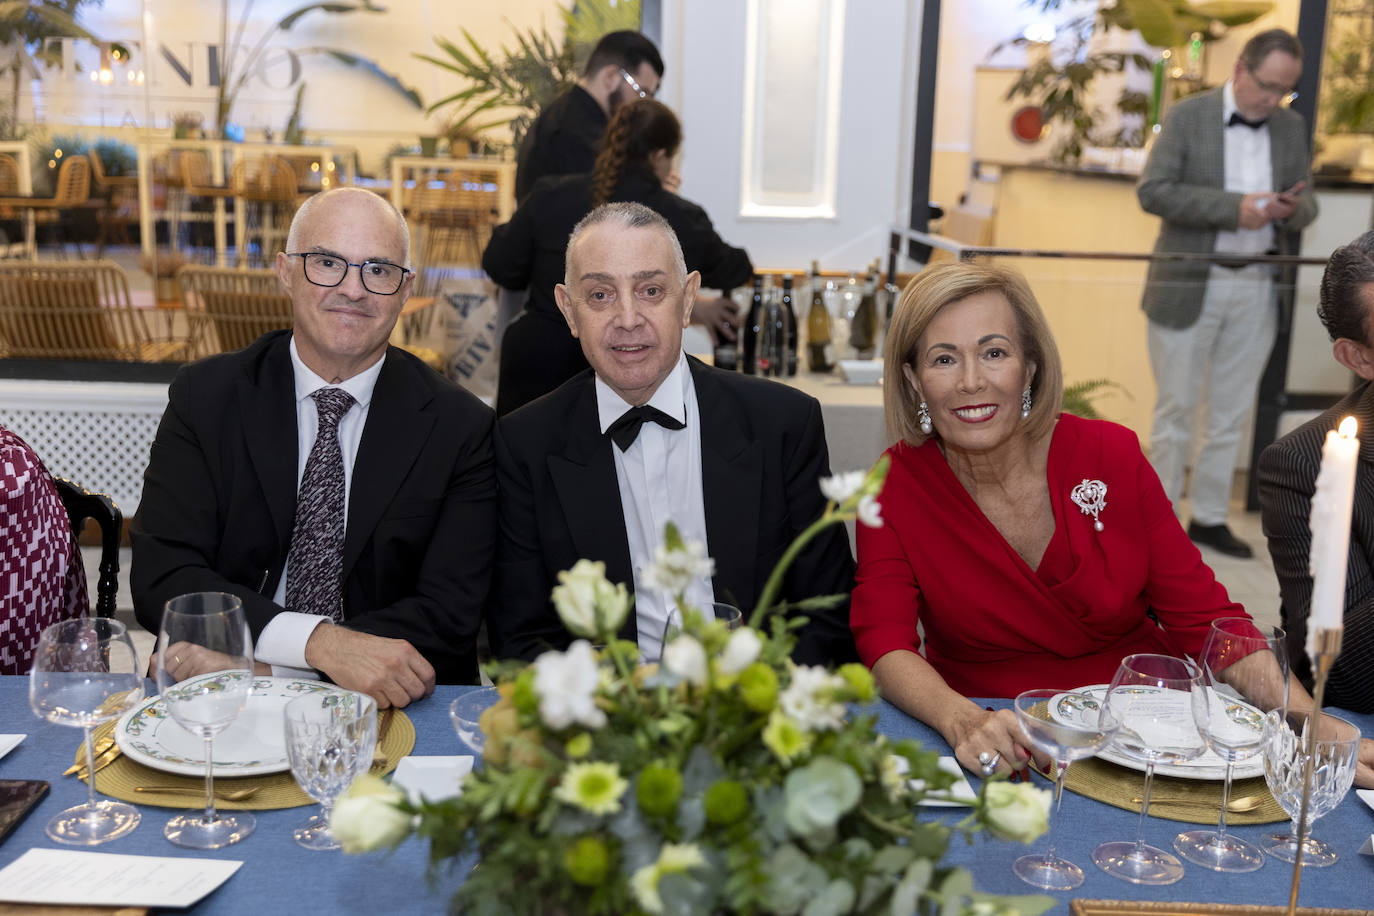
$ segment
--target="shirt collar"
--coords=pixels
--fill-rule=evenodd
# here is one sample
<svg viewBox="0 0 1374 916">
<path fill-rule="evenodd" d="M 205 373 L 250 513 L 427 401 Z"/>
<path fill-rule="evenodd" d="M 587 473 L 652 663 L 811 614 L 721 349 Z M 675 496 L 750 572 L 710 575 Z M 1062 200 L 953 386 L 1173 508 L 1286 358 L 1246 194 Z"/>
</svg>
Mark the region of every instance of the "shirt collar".
<svg viewBox="0 0 1374 916">
<path fill-rule="evenodd" d="M 1238 111 L 1236 104 L 1233 84 L 1233 80 L 1228 79 L 1224 85 L 1222 94 L 1223 100 L 1222 123 L 1224 128 L 1229 126 L 1230 119 L 1232 114 Z"/>
<path fill-rule="evenodd" d="M 686 395 L 690 379 L 685 353 L 680 353 L 678 362 L 646 403 L 681 422 L 686 423 Z M 595 386 L 600 430 L 604 434 L 609 427 L 632 406 L 626 402 L 600 378 L 595 377 Z"/>
<path fill-rule="evenodd" d="M 323 387 L 331 387 L 331 383 L 310 370 L 300 357 L 293 334 L 289 346 L 289 350 L 294 372 L 295 396 L 298 403 L 308 397 L 315 391 Z M 360 373 L 334 386 L 346 391 L 360 406 L 368 408 L 378 378 L 386 357 L 386 353 L 372 366 Z"/>
</svg>

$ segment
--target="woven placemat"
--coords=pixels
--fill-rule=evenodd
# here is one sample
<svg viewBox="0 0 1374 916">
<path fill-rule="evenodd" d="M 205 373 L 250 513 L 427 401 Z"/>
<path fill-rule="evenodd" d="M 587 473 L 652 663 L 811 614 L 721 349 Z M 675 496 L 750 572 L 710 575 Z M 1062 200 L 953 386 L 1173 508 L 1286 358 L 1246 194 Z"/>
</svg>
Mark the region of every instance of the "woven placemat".
<svg viewBox="0 0 1374 916">
<path fill-rule="evenodd" d="M 200 808 L 204 802 L 204 777 L 192 777 L 160 771 L 141 764 L 122 754 L 95 774 L 97 793 L 138 804 L 175 808 Z M 215 777 L 216 807 L 225 809 L 264 810 L 282 809 L 317 804 L 301 790 L 289 771 L 250 777 Z M 401 759 L 414 749 L 416 733 L 413 723 L 403 711 L 397 710 L 385 737 L 380 743 L 380 751 L 387 756 L 386 765 L 373 767 L 373 775 L 384 775 L 393 771 Z M 232 801 L 222 797 L 221 793 L 257 788 L 251 799 Z M 161 793 L 135 790 L 153 786 L 189 790 L 185 792 Z M 111 732 L 116 722 L 104 724 L 93 733 L 97 741 Z M 78 747 L 76 763 L 85 763 L 84 748 Z"/>
<path fill-rule="evenodd" d="M 1223 785 L 1221 780 L 1190 780 L 1156 774 L 1152 783 L 1149 816 L 1196 824 L 1216 824 L 1219 817 Z M 1141 796 L 1144 786 L 1144 773 L 1096 758 L 1075 761 L 1069 768 L 1065 780 L 1065 788 L 1084 796 L 1127 810 L 1139 812 L 1140 802 L 1132 800 Z M 1254 796 L 1262 799 L 1257 807 L 1245 812 L 1228 811 L 1227 825 L 1263 824 L 1291 820 L 1271 794 L 1263 777 L 1233 780 L 1231 801 Z M 1037 770 L 1038 775 L 1050 778 Z"/>
</svg>

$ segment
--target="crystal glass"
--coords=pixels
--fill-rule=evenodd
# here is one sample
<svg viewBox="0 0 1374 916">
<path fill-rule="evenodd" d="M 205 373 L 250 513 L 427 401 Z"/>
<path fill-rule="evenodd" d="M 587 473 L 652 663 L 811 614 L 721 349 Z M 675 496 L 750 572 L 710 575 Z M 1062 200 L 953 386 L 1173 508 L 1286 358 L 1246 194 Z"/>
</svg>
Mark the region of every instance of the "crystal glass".
<svg viewBox="0 0 1374 916">
<path fill-rule="evenodd" d="M 243 810 L 225 814 L 216 811 L 214 794 L 213 737 L 233 723 L 249 698 L 253 680 L 253 646 L 241 602 L 236 596 L 215 591 L 178 596 L 166 603 L 157 643 L 157 683 L 168 713 L 177 724 L 204 741 L 205 764 L 205 799 L 203 812 L 182 814 L 169 819 L 163 833 L 174 845 L 198 849 L 215 849 L 236 843 L 250 835 L 257 824 L 254 815 Z"/>
<path fill-rule="evenodd" d="M 46 825 L 46 835 L 55 842 L 73 845 L 97 845 L 130 833 L 140 821 L 140 812 L 130 805 L 105 799 L 96 800 L 92 727 L 115 718 L 131 708 L 144 696 L 144 684 L 133 645 L 124 623 L 108 618 L 82 618 L 56 622 L 42 631 L 35 652 L 30 673 L 30 705 L 36 715 L 47 721 L 83 729 L 88 789 L 87 802 L 58 813 Z"/>
<path fill-rule="evenodd" d="M 377 739 L 377 705 L 372 698 L 358 693 L 331 690 L 309 694 L 289 701 L 284 710 L 285 739 L 292 775 L 303 790 L 321 804 L 321 812 L 311 817 L 292 833 L 298 844 L 310 850 L 332 850 L 341 848 L 329 831 L 329 817 L 336 800 L 356 777 L 366 772 L 371 766 Z"/>
<path fill-rule="evenodd" d="M 1101 714 L 1104 724 L 1113 728 L 1112 750 L 1145 764 L 1145 777 L 1142 803 L 1135 841 L 1104 842 L 1093 851 L 1093 862 L 1109 874 L 1136 884 L 1165 885 L 1179 881 L 1185 872 L 1182 863 L 1176 856 L 1143 842 L 1144 821 L 1148 811 L 1154 768 L 1158 763 L 1181 764 L 1202 754 L 1206 746 L 1192 714 L 1192 694 L 1203 686 L 1201 669 L 1190 659 L 1151 654 L 1137 654 L 1123 658 L 1104 699 Z"/>
<path fill-rule="evenodd" d="M 1203 687 L 1193 693 L 1193 714 L 1199 730 L 1210 749 L 1226 763 L 1218 827 L 1214 830 L 1190 830 L 1177 835 L 1173 845 L 1178 854 L 1194 863 L 1220 872 L 1248 872 L 1262 867 L 1265 858 L 1261 849 L 1253 844 L 1226 833 L 1226 820 L 1235 763 L 1253 758 L 1261 752 L 1264 742 L 1264 724 L 1267 714 L 1274 711 L 1281 718 L 1285 715 L 1288 698 L 1289 671 L 1284 632 L 1280 627 L 1258 625 L 1248 618 L 1222 618 L 1213 622 L 1198 659 L 1203 672 Z"/>
<path fill-rule="evenodd" d="M 1054 689 L 1035 689 L 1021 693 L 1014 701 L 1015 711 L 1022 730 L 1031 745 L 1052 758 L 1056 766 L 1054 814 L 1058 812 L 1066 773 L 1071 762 L 1091 756 L 1103 748 L 1111 738 L 1110 722 L 1103 723 L 1094 702 L 1084 695 L 1076 706 L 1078 713 L 1070 722 L 1057 719 L 1050 712 L 1051 704 L 1066 697 L 1065 692 Z M 1013 872 L 1025 882 L 1039 888 L 1053 890 L 1069 890 L 1083 884 L 1084 874 L 1079 866 L 1057 855 L 1052 836 L 1046 853 L 1022 856 L 1013 863 Z"/>
<path fill-rule="evenodd" d="M 728 630 L 735 630 L 742 626 L 742 613 L 738 607 L 722 602 L 715 602 L 712 606 L 712 612 L 715 620 L 724 624 Z M 661 646 L 665 646 L 680 634 L 683 628 L 683 621 L 681 608 L 674 606 L 669 609 L 665 625 Z"/>
<path fill-rule="evenodd" d="M 449 716 L 459 738 L 475 755 L 479 763 L 482 758 L 486 737 L 480 722 L 481 715 L 501 698 L 495 687 L 483 687 L 465 691 L 449 704 Z"/>
<path fill-rule="evenodd" d="M 1320 716 L 1308 809 L 1306 829 L 1302 831 L 1302 862 L 1305 867 L 1322 867 L 1334 864 L 1340 858 L 1332 846 L 1311 836 L 1312 822 L 1335 808 L 1351 788 L 1356 769 L 1360 730 L 1345 719 L 1323 712 Z M 1265 778 L 1270 791 L 1292 820 L 1289 833 L 1269 835 L 1262 843 L 1265 852 L 1285 862 L 1294 862 L 1299 840 L 1302 790 L 1307 757 L 1306 745 L 1309 717 L 1303 724 L 1301 737 L 1284 720 L 1272 714 L 1267 720 L 1264 747 Z"/>
</svg>

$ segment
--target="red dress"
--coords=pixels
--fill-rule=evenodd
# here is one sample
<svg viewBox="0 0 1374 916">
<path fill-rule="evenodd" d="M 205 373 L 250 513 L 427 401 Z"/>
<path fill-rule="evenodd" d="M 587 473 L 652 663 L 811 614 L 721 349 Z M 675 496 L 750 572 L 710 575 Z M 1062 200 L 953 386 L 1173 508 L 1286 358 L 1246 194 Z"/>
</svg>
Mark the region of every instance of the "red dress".
<svg viewBox="0 0 1374 916">
<path fill-rule="evenodd" d="M 918 620 L 925 630 L 924 656 L 954 690 L 971 697 L 1012 697 L 1032 687 L 1066 688 L 1110 682 L 1122 657 L 1143 652 L 1197 656 L 1213 618 L 1248 615 L 1232 601 L 1182 529 L 1134 433 L 1120 425 L 1063 414 L 1051 437 L 1047 475 L 1056 528 L 1037 570 L 1032 570 L 984 515 L 952 473 L 934 439 L 916 448 L 901 442 L 888 450 L 893 462 L 880 500 L 884 525 L 880 528 L 857 527 L 858 566 L 850 621 L 860 656 L 870 667 L 886 653 L 899 649 L 919 650 Z M 1087 479 L 1106 484 L 1101 531 L 1070 497 L 1074 488 Z M 1146 614 L 1153 608 L 1163 629 Z"/>
</svg>

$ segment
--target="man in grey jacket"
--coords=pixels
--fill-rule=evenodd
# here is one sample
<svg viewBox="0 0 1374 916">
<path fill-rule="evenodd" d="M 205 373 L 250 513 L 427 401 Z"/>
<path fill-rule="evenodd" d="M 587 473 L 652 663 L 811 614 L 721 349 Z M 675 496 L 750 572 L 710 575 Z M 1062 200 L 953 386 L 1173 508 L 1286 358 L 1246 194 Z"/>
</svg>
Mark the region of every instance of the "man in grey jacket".
<svg viewBox="0 0 1374 916">
<path fill-rule="evenodd" d="M 1163 218 L 1154 251 L 1229 254 L 1233 261 L 1157 261 L 1150 264 L 1142 305 L 1149 319 L 1148 346 L 1158 390 L 1149 453 L 1169 498 L 1176 503 L 1184 494 L 1184 468 L 1194 456 L 1188 493 L 1191 513 L 1189 538 L 1232 556 L 1250 557 L 1252 548 L 1235 537 L 1226 524 L 1237 445 L 1255 399 L 1257 386 L 1275 339 L 1277 320 L 1273 267 L 1247 263 L 1241 258 L 1271 252 L 1314 219 L 1318 209 L 1311 190 L 1307 136 L 1303 117 L 1285 106 L 1302 71 L 1302 49 L 1295 36 L 1277 28 L 1257 34 L 1244 46 L 1231 77 L 1221 88 L 1188 97 L 1172 107 L 1136 190 L 1143 209 Z M 1195 412 L 1201 402 L 1207 405 L 1200 442 L 1194 444 Z"/>
</svg>

